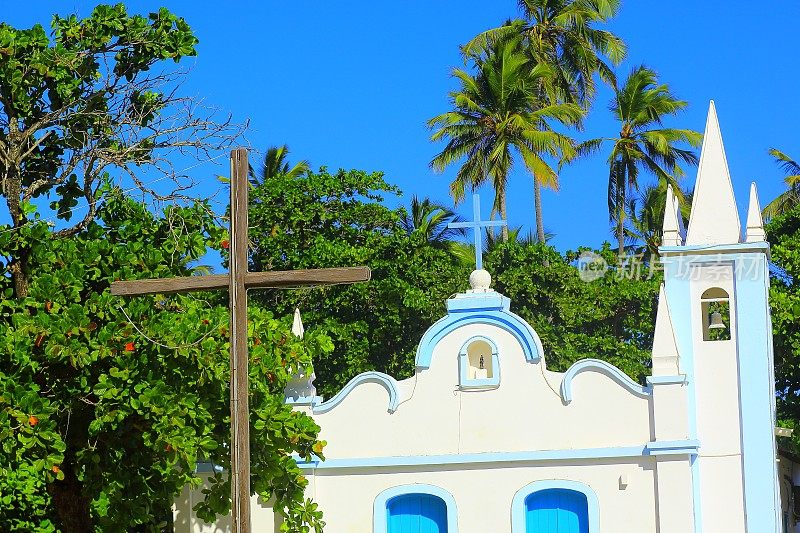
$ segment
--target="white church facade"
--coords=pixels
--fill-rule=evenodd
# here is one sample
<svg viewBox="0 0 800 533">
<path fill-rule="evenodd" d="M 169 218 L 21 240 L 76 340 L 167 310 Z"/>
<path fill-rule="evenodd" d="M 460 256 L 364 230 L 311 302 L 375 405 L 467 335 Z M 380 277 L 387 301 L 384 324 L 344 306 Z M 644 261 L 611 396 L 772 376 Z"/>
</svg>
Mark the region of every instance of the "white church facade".
<svg viewBox="0 0 800 533">
<path fill-rule="evenodd" d="M 633 381 L 615 366 L 588 356 L 563 373 L 549 371 L 539 335 L 513 311 L 513 301 L 492 289 L 489 272 L 477 269 L 470 278 L 471 289 L 447 301 L 447 315 L 431 326 L 419 342 L 414 376 L 401 381 L 376 371 L 359 375 L 330 400 L 290 393 L 287 400 L 314 417 L 326 442 L 325 460 L 300 464 L 309 481 L 307 495 L 320 505 L 330 533 L 686 533 L 769 533 L 794 530 L 788 487 L 782 495 L 780 478 L 792 477 L 792 463 L 777 464 L 772 339 L 768 300 L 769 254 L 754 185 L 745 228 L 741 228 L 713 102 L 707 123 L 689 225 L 684 231 L 674 195 L 668 194 L 661 250 L 665 279 L 660 291 L 652 357 L 652 373 L 644 384 Z M 191 513 L 193 498 L 202 497 L 187 490 L 175 505 L 176 533 L 227 531 L 227 523 L 204 524 Z M 252 522 L 254 532 L 278 531 L 279 519 L 265 503 L 254 498 Z"/>
</svg>

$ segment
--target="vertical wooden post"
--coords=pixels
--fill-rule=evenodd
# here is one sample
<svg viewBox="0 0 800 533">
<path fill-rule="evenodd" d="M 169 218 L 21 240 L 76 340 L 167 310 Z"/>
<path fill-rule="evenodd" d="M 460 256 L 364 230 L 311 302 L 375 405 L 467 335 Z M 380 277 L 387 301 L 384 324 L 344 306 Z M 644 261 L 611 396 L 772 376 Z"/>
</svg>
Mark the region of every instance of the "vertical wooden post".
<svg viewBox="0 0 800 533">
<path fill-rule="evenodd" d="M 231 152 L 230 250 L 229 283 L 230 329 L 231 402 L 231 475 L 232 533 L 250 533 L 250 477 L 248 379 L 247 312 L 247 295 L 245 283 L 248 267 L 248 158 L 246 149 L 240 148 Z"/>
</svg>

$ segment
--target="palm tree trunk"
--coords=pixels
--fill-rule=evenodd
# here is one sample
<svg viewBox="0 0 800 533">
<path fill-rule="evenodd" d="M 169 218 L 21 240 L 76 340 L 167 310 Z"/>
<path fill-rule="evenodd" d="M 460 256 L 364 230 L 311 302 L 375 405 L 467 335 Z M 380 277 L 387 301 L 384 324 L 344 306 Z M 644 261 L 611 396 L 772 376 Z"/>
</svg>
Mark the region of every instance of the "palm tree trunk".
<svg viewBox="0 0 800 533">
<path fill-rule="evenodd" d="M 503 242 L 508 242 L 509 238 L 508 222 L 507 213 L 506 197 L 505 190 L 497 191 L 498 196 L 500 212 L 501 219 L 506 221 L 506 224 L 502 228 L 502 238 Z"/>
<path fill-rule="evenodd" d="M 626 186 L 624 183 L 623 186 L 618 189 L 621 197 L 618 199 L 616 220 L 617 224 L 616 229 L 618 244 L 618 257 L 621 259 L 625 252 L 624 247 L 624 227 L 625 213 L 624 211 L 626 191 Z"/>
<path fill-rule="evenodd" d="M 543 224 L 543 218 L 541 200 L 541 185 L 537 177 L 534 175 L 534 185 L 535 207 L 536 228 L 538 241 L 541 243 L 545 243 L 545 234 Z"/>
</svg>

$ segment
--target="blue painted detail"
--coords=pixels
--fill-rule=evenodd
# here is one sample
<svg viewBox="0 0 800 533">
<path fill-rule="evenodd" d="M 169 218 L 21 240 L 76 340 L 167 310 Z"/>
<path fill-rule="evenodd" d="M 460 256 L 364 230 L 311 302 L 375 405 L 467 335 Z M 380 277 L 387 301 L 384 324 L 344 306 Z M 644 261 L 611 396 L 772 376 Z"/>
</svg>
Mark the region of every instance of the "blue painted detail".
<svg viewBox="0 0 800 533">
<path fill-rule="evenodd" d="M 588 508 L 586 496 L 582 493 L 565 489 L 547 489 L 532 493 L 525 499 L 526 517 L 526 533 L 588 533 Z"/>
<path fill-rule="evenodd" d="M 396 496 L 387 502 L 387 533 L 447 533 L 447 510 L 445 502 L 440 497 L 424 494 L 405 494 L 407 495 Z"/>
<path fill-rule="evenodd" d="M 770 245 L 766 242 L 752 242 L 750 243 L 738 243 L 728 244 L 706 245 L 676 246 L 663 246 L 659 247 L 659 255 L 663 256 L 686 255 L 692 255 L 701 256 L 705 254 L 723 253 L 762 252 L 768 253 Z"/>
<path fill-rule="evenodd" d="M 669 251 L 666 247 L 662 256 L 662 262 L 664 266 L 665 290 L 673 324 L 675 338 L 680 356 L 680 369 L 686 373 L 687 379 L 687 411 L 689 439 L 697 440 L 697 416 L 696 389 L 694 379 L 694 359 L 692 335 L 691 310 L 693 304 L 691 297 L 690 277 L 683 274 L 684 265 L 681 264 L 683 258 L 666 255 Z M 699 463 L 699 455 L 691 455 L 690 460 L 691 468 L 694 533 L 702 533 L 701 485 Z M 672 247 L 681 250 L 687 247 Z"/>
<path fill-rule="evenodd" d="M 386 374 L 373 371 L 369 371 L 358 375 L 345 385 L 345 387 L 329 400 L 313 407 L 313 414 L 320 414 L 327 413 L 341 403 L 347 396 L 351 392 L 359 385 L 365 383 L 376 383 L 384 387 L 387 391 L 389 395 L 388 408 L 388 412 L 392 413 L 397 409 L 400 399 L 398 385 L 397 381 L 392 377 Z"/>
<path fill-rule="evenodd" d="M 468 228 L 473 229 L 474 237 L 474 244 L 476 260 L 476 270 L 482 270 L 482 255 L 483 249 L 482 240 L 483 228 L 505 226 L 506 220 L 494 221 L 481 221 L 480 204 L 479 194 L 473 193 L 473 222 L 456 222 L 448 224 L 448 228 Z"/>
<path fill-rule="evenodd" d="M 286 397 L 285 402 L 286 404 L 302 406 L 303 405 L 315 406 L 322 403 L 322 396 L 302 396 L 300 397 Z"/>
<path fill-rule="evenodd" d="M 483 336 L 474 336 L 466 341 L 459 351 L 459 384 L 461 388 L 474 388 L 495 387 L 499 386 L 500 380 L 500 369 L 498 349 L 495 343 L 487 337 Z M 468 349 L 471 344 L 477 341 L 482 341 L 488 344 L 491 348 L 491 360 L 492 376 L 486 379 L 481 379 L 471 378 L 468 376 L 469 366 Z"/>
<path fill-rule="evenodd" d="M 636 383 L 620 370 L 607 362 L 595 359 L 584 359 L 573 364 L 564 375 L 561 386 L 561 392 L 562 400 L 568 404 L 573 400 L 572 386 L 572 382 L 577 375 L 583 372 L 592 371 L 601 373 L 612 379 L 633 394 L 640 397 L 647 397 L 652 394 L 652 389 L 648 387 L 644 387 Z"/>
<path fill-rule="evenodd" d="M 539 337 L 530 325 L 521 318 L 510 311 L 510 299 L 493 291 L 486 293 L 474 293 L 460 294 L 447 301 L 448 314 L 430 327 L 423 336 L 417 348 L 415 364 L 418 369 L 426 369 L 430 367 L 434 349 L 440 340 L 453 331 L 461 327 L 472 324 L 484 324 L 496 326 L 510 333 L 520 343 L 526 360 L 530 362 L 538 362 L 541 358 L 543 350 Z"/>
<path fill-rule="evenodd" d="M 774 431 L 775 423 L 775 399 L 772 331 L 768 298 L 769 288 L 768 262 L 765 254 L 750 254 L 748 258 L 750 268 L 736 268 L 735 293 L 736 331 L 739 371 L 740 413 L 745 497 L 745 514 L 748 531 L 778 531 L 780 524 L 780 507 L 778 478 L 776 461 L 777 453 Z"/>
<path fill-rule="evenodd" d="M 646 379 L 649 386 L 657 385 L 680 384 L 687 384 L 687 376 L 684 374 L 678 374 L 680 375 L 656 376 L 647 376 Z"/>
<path fill-rule="evenodd" d="M 511 515 L 512 533 L 599 533 L 600 527 L 598 497 L 592 488 L 579 482 L 564 480 L 543 480 L 531 483 L 517 491 L 512 501 Z"/>
<path fill-rule="evenodd" d="M 697 455 L 700 445 L 699 441 L 695 439 L 688 439 L 686 440 L 662 441 L 655 441 L 647 443 L 646 448 L 647 454 L 652 456 L 665 455 Z"/>
<path fill-rule="evenodd" d="M 648 455 L 645 445 L 640 446 L 601 448 L 551 450 L 515 452 L 496 452 L 461 454 L 354 458 L 339 459 L 331 458 L 321 461 L 315 457 L 311 462 L 302 462 L 302 458 L 295 457 L 299 467 L 305 469 L 333 469 L 431 466 L 469 464 L 508 463 L 529 463 L 555 461 L 577 461 L 591 459 L 626 458 L 633 458 Z"/>
<path fill-rule="evenodd" d="M 411 484 L 389 488 L 377 495 L 373 508 L 373 533 L 458 533 L 457 508 L 455 500 L 449 492 L 440 487 L 424 484 Z M 444 529 L 393 529 L 397 527 L 416 526 L 442 527 L 441 509 L 435 509 L 436 503 L 436 498 L 445 505 L 446 515 L 444 522 Z M 423 519 L 415 521 L 411 512 L 416 507 L 420 513 L 426 513 Z M 397 508 L 393 502 L 400 502 Z M 404 518 L 411 514 L 408 520 Z M 412 495 L 412 498 L 404 499 Z"/>
</svg>

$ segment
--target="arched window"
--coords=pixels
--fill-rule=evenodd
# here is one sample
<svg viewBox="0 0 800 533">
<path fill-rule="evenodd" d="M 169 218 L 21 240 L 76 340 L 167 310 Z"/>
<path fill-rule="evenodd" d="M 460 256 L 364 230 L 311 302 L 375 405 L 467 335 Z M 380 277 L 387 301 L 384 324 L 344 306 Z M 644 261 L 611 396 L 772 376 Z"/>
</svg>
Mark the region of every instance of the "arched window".
<svg viewBox="0 0 800 533">
<path fill-rule="evenodd" d="M 443 489 L 430 485 L 415 484 L 395 487 L 382 491 L 377 497 L 374 504 L 374 533 L 457 533 L 457 513 L 455 501 L 451 495 Z"/>
<path fill-rule="evenodd" d="M 473 337 L 468 340 L 459 351 L 459 385 L 463 388 L 486 387 L 495 387 L 499 385 L 500 373 L 498 351 L 494 342 L 486 337 Z"/>
<path fill-rule="evenodd" d="M 599 533 L 599 517 L 597 497 L 590 487 L 576 482 L 560 480 L 546 480 L 532 483 L 518 491 L 512 503 L 512 533 Z"/>
<path fill-rule="evenodd" d="M 392 498 L 387 503 L 387 533 L 447 533 L 447 510 L 445 502 L 439 497 L 427 494 L 406 494 Z"/>
<path fill-rule="evenodd" d="M 725 290 L 717 287 L 706 289 L 701 296 L 701 307 L 703 338 L 704 341 L 722 341 L 731 339 L 730 307 L 729 296 Z"/>
</svg>

